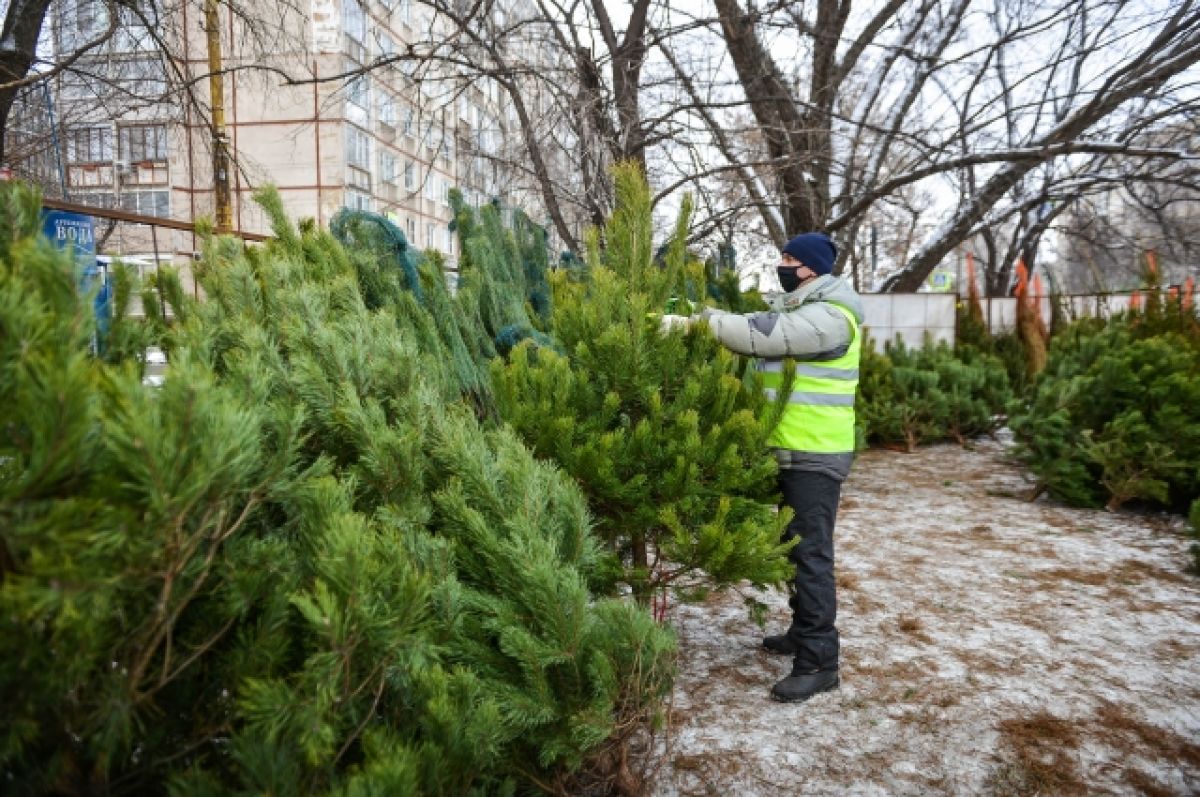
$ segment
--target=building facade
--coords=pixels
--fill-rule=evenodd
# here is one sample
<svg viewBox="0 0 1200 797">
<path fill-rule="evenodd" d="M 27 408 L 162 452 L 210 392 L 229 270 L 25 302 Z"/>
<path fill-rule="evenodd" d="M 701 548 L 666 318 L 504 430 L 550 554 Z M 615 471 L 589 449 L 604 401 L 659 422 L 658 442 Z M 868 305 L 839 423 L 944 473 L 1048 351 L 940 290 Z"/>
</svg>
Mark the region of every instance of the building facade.
<svg viewBox="0 0 1200 797">
<path fill-rule="evenodd" d="M 410 0 L 312 0 L 307 12 L 271 19 L 269 8 L 219 6 L 227 149 L 231 158 L 232 227 L 237 231 L 268 234 L 267 218 L 253 201 L 254 192 L 266 184 L 277 186 L 289 215 L 324 225 L 343 207 L 372 211 L 390 217 L 415 247 L 441 251 L 451 269 L 458 262 L 449 195 L 454 186 L 474 205 L 500 194 L 507 203 L 520 205 L 527 196 L 506 178 L 498 154 L 512 124 L 503 95 L 493 81 L 462 78 L 430 61 L 397 58 L 442 34 L 443 22 Z M 152 33 L 143 20 L 122 17 L 119 35 L 52 81 L 56 152 L 49 158 L 45 149 L 27 161 L 43 174 L 31 176 L 68 201 L 186 222 L 214 217 L 213 134 L 207 76 L 210 72 L 202 6 L 193 1 L 162 9 L 164 24 Z M 100 251 L 143 262 L 189 263 L 199 246 L 194 233 L 120 223 L 97 225 Z M 107 6 L 100 0 L 60 0 L 53 21 L 53 47 L 67 54 L 108 27 Z"/>
</svg>

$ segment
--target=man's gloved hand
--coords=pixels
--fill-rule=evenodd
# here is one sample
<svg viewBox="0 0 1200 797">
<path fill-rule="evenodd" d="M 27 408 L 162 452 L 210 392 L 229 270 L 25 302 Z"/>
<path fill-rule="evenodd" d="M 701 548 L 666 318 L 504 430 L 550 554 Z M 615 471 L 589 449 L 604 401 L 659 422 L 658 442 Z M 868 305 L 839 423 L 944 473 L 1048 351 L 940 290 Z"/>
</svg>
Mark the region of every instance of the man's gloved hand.
<svg viewBox="0 0 1200 797">
<path fill-rule="evenodd" d="M 675 328 L 680 327 L 687 329 L 690 325 L 693 318 L 670 314 L 664 314 L 660 320 L 660 329 L 664 334 Z"/>
</svg>

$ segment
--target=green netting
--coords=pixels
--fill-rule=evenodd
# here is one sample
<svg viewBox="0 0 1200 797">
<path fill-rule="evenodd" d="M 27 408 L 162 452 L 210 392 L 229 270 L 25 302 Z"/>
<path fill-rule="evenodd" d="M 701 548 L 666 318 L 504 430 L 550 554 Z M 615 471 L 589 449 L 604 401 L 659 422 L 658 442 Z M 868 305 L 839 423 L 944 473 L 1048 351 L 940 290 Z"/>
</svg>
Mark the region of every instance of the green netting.
<svg viewBox="0 0 1200 797">
<path fill-rule="evenodd" d="M 546 230 L 518 209 L 505 209 L 497 202 L 490 203 L 477 210 L 466 204 L 458 192 L 451 191 L 451 202 L 455 212 L 454 228 L 458 233 L 462 249 L 459 290 L 464 299 L 477 303 L 478 319 L 497 353 L 505 354 L 522 339 L 533 337 L 541 346 L 554 345 L 546 334 L 551 314 L 550 290 L 547 279 L 549 255 Z"/>
<path fill-rule="evenodd" d="M 451 226 L 461 242 L 460 277 L 455 295 L 446 286 L 444 262 L 437 252 L 418 252 L 393 222 L 379 214 L 345 209 L 336 214 L 329 228 L 354 262 L 364 298 L 369 308 L 389 308 L 413 327 L 427 353 L 435 360 L 429 367 L 439 375 L 438 382 L 453 391 L 473 396 L 481 407 L 490 405 L 486 361 L 509 352 L 520 341 L 531 338 L 540 346 L 558 348 L 546 332 L 551 317 L 547 231 L 519 210 L 503 208 L 495 201 L 477 210 L 467 205 L 456 190 L 450 194 L 455 216 Z"/>
<path fill-rule="evenodd" d="M 404 276 L 406 285 L 416 296 L 418 301 L 422 301 L 422 290 L 417 271 L 420 255 L 412 249 L 403 232 L 387 218 L 377 214 L 343 208 L 334 216 L 329 229 L 337 239 L 350 250 L 360 246 L 369 248 L 381 255 L 389 256 Z M 369 306 L 371 297 L 367 295 Z"/>
</svg>

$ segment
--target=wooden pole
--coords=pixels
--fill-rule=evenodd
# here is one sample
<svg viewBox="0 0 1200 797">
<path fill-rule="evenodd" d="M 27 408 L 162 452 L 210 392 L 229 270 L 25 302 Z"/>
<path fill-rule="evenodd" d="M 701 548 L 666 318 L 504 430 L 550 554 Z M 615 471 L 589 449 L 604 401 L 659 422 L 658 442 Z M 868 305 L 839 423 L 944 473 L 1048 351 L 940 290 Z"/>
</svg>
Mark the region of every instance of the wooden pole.
<svg viewBox="0 0 1200 797">
<path fill-rule="evenodd" d="M 228 139 L 226 131 L 224 101 L 224 87 L 220 31 L 217 0 L 205 0 L 204 9 L 208 56 L 211 110 L 214 197 L 215 201 L 215 228 L 217 233 L 225 234 L 232 230 L 232 214 L 229 172 Z"/>
</svg>

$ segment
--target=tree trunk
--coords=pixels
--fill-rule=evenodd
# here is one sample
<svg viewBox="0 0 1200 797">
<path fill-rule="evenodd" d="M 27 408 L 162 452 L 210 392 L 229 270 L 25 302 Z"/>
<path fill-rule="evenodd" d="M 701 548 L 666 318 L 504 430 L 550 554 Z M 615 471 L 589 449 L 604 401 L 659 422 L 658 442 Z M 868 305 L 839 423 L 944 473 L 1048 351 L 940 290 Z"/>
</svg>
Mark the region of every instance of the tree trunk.
<svg viewBox="0 0 1200 797">
<path fill-rule="evenodd" d="M 7 124 L 11 110 L 20 89 L 12 84 L 19 81 L 27 75 L 35 60 L 37 44 L 51 0 L 13 0 L 8 8 L 0 37 L 0 162 L 4 161 L 6 148 L 5 143 L 8 131 Z"/>
<path fill-rule="evenodd" d="M 810 125 L 820 125 L 823 112 L 800 114 L 785 78 L 770 54 L 758 38 L 753 19 L 743 12 L 736 0 L 715 0 L 723 36 L 749 104 L 763 135 L 769 157 L 777 162 L 776 171 L 784 221 L 787 234 L 822 228 L 828 207 L 828 185 L 812 187 L 824 175 L 828 174 L 828 150 L 812 152 L 810 148 L 828 140 L 828 133 L 807 135 Z M 834 0 L 822 0 L 823 5 Z"/>
</svg>

